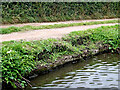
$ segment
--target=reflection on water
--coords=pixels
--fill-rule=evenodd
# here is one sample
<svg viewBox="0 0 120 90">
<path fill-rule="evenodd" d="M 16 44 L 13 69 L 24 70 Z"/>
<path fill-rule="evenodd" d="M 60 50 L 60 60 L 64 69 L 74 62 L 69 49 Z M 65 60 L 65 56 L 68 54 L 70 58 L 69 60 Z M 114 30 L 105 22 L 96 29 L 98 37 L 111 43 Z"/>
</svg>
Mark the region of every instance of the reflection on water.
<svg viewBox="0 0 120 90">
<path fill-rule="evenodd" d="M 48 74 L 40 76 L 35 79 L 31 81 L 33 85 L 32 89 L 47 88 L 118 88 L 118 62 L 119 64 L 118 56 L 120 55 L 114 54 L 105 54 L 97 56 L 96 56 L 91 59 L 89 59 L 85 61 L 76 63 L 77 64 L 71 64 L 73 63 L 68 64 L 61 68 L 55 71 L 51 72 Z"/>
</svg>

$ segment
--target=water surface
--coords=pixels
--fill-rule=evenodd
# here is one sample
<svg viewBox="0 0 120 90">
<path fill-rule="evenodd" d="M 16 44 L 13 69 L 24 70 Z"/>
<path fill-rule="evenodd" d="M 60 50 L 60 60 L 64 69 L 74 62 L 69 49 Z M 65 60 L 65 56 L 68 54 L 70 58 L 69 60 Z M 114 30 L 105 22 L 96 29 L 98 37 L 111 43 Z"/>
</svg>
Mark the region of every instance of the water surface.
<svg viewBox="0 0 120 90">
<path fill-rule="evenodd" d="M 81 62 L 81 61 L 70 63 L 63 66 L 63 67 L 56 70 L 47 74 L 39 76 L 33 80 L 31 80 L 32 85 L 33 85 L 32 89 L 49 88 L 118 88 L 118 83 L 120 80 L 118 80 L 118 68 L 120 60 L 119 59 L 119 55 L 117 54 L 101 54 L 103 55 L 94 56 L 93 58 L 89 59 L 86 60 Z M 28 87 L 25 89 L 29 89 L 29 87 Z"/>
</svg>

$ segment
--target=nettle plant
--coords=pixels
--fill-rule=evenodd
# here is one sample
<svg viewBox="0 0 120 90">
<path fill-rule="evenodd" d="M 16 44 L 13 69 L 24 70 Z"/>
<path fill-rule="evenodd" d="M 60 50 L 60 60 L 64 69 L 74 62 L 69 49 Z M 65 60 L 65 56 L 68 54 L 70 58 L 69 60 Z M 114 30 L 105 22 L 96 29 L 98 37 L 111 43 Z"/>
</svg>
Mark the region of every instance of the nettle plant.
<svg viewBox="0 0 120 90">
<path fill-rule="evenodd" d="M 8 83 L 6 84 L 11 84 L 14 88 L 18 87 L 23 88 L 25 87 L 28 82 L 29 84 L 29 81 L 22 76 L 25 76 L 25 74 L 30 73 L 34 68 L 34 63 L 35 65 L 34 59 L 34 55 L 33 57 L 32 53 L 28 53 L 31 51 L 26 50 L 21 43 L 14 42 L 14 45 L 12 44 L 2 46 L 2 56 L 1 54 L 2 58 L 1 60 L 2 62 L 2 74 L 3 82 Z"/>
<path fill-rule="evenodd" d="M 120 38 L 118 34 L 118 25 L 113 26 L 103 27 L 102 27 L 95 30 L 94 33 L 92 30 L 92 35 L 91 33 L 90 37 L 92 41 L 96 41 L 100 40 L 101 41 L 105 44 L 109 44 L 110 45 L 109 49 L 116 49 L 118 47 L 120 40 Z"/>
</svg>

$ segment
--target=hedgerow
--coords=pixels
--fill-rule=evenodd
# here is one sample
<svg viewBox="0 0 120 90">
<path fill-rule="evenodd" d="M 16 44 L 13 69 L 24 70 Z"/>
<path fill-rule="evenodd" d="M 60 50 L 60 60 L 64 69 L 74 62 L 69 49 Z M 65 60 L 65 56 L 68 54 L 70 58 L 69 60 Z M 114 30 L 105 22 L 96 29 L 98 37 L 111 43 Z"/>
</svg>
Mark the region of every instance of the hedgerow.
<svg viewBox="0 0 120 90">
<path fill-rule="evenodd" d="M 118 17 L 119 13 L 119 3 L 117 2 L 3 2 L 2 5 L 2 23 L 7 23 L 5 24 L 12 23 L 18 23 L 35 22 L 47 22 L 60 21 L 84 19 L 93 19 L 110 18 L 114 18 Z"/>
<path fill-rule="evenodd" d="M 39 66 L 49 65 L 49 64 L 53 63 L 64 56 L 76 54 L 76 55 L 83 54 L 83 50 L 88 49 L 86 48 L 90 49 L 99 48 L 97 44 L 108 44 L 109 46 L 108 50 L 114 51 L 117 49 L 119 49 L 120 42 L 120 38 L 118 35 L 118 26 L 120 25 L 116 25 L 114 26 L 107 26 L 101 27 L 94 29 L 90 29 L 86 31 L 76 31 L 71 33 L 64 37 L 60 40 L 52 39 L 43 40 L 35 41 L 22 41 L 24 40 L 18 41 L 12 41 L 2 42 L 2 52 L 1 54 L 2 58 L 0 62 L 2 62 L 2 81 L 8 85 L 10 85 L 15 88 L 17 87 L 22 88 L 23 88 L 28 85 L 30 85 L 30 81 L 24 78 L 27 76 Z M 99 42 L 101 43 L 98 43 Z"/>
</svg>

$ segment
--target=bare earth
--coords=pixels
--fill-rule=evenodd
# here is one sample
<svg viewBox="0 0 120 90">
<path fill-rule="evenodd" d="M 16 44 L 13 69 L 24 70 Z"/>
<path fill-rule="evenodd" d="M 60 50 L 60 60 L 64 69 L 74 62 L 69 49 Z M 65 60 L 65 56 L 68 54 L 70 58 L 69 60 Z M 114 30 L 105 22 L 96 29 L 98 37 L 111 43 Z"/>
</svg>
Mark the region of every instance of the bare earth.
<svg viewBox="0 0 120 90">
<path fill-rule="evenodd" d="M 90 29 L 95 28 L 102 26 L 109 26 L 114 25 L 119 23 L 113 23 L 115 24 L 110 23 L 112 24 L 106 24 L 92 25 L 80 26 L 68 27 L 62 28 L 48 29 L 34 30 L 22 32 L 17 32 L 9 34 L 0 34 L 1 39 L 0 42 L 4 41 L 17 40 L 22 40 L 20 39 L 27 40 L 38 40 L 42 39 L 55 38 L 60 38 L 67 34 L 68 34 L 73 31 L 77 31 Z"/>
<path fill-rule="evenodd" d="M 101 21 L 114 20 L 118 20 L 118 18 L 113 18 L 115 19 L 104 19 L 90 20 L 79 20 L 69 21 L 55 22 L 51 22 L 37 23 L 28 23 L 18 24 L 14 24 L 4 25 L 0 25 L 0 28 L 6 28 L 11 26 L 20 27 L 27 25 L 35 26 L 46 25 L 50 25 L 59 24 L 63 24 L 76 23 L 86 22 L 97 21 Z"/>
</svg>

